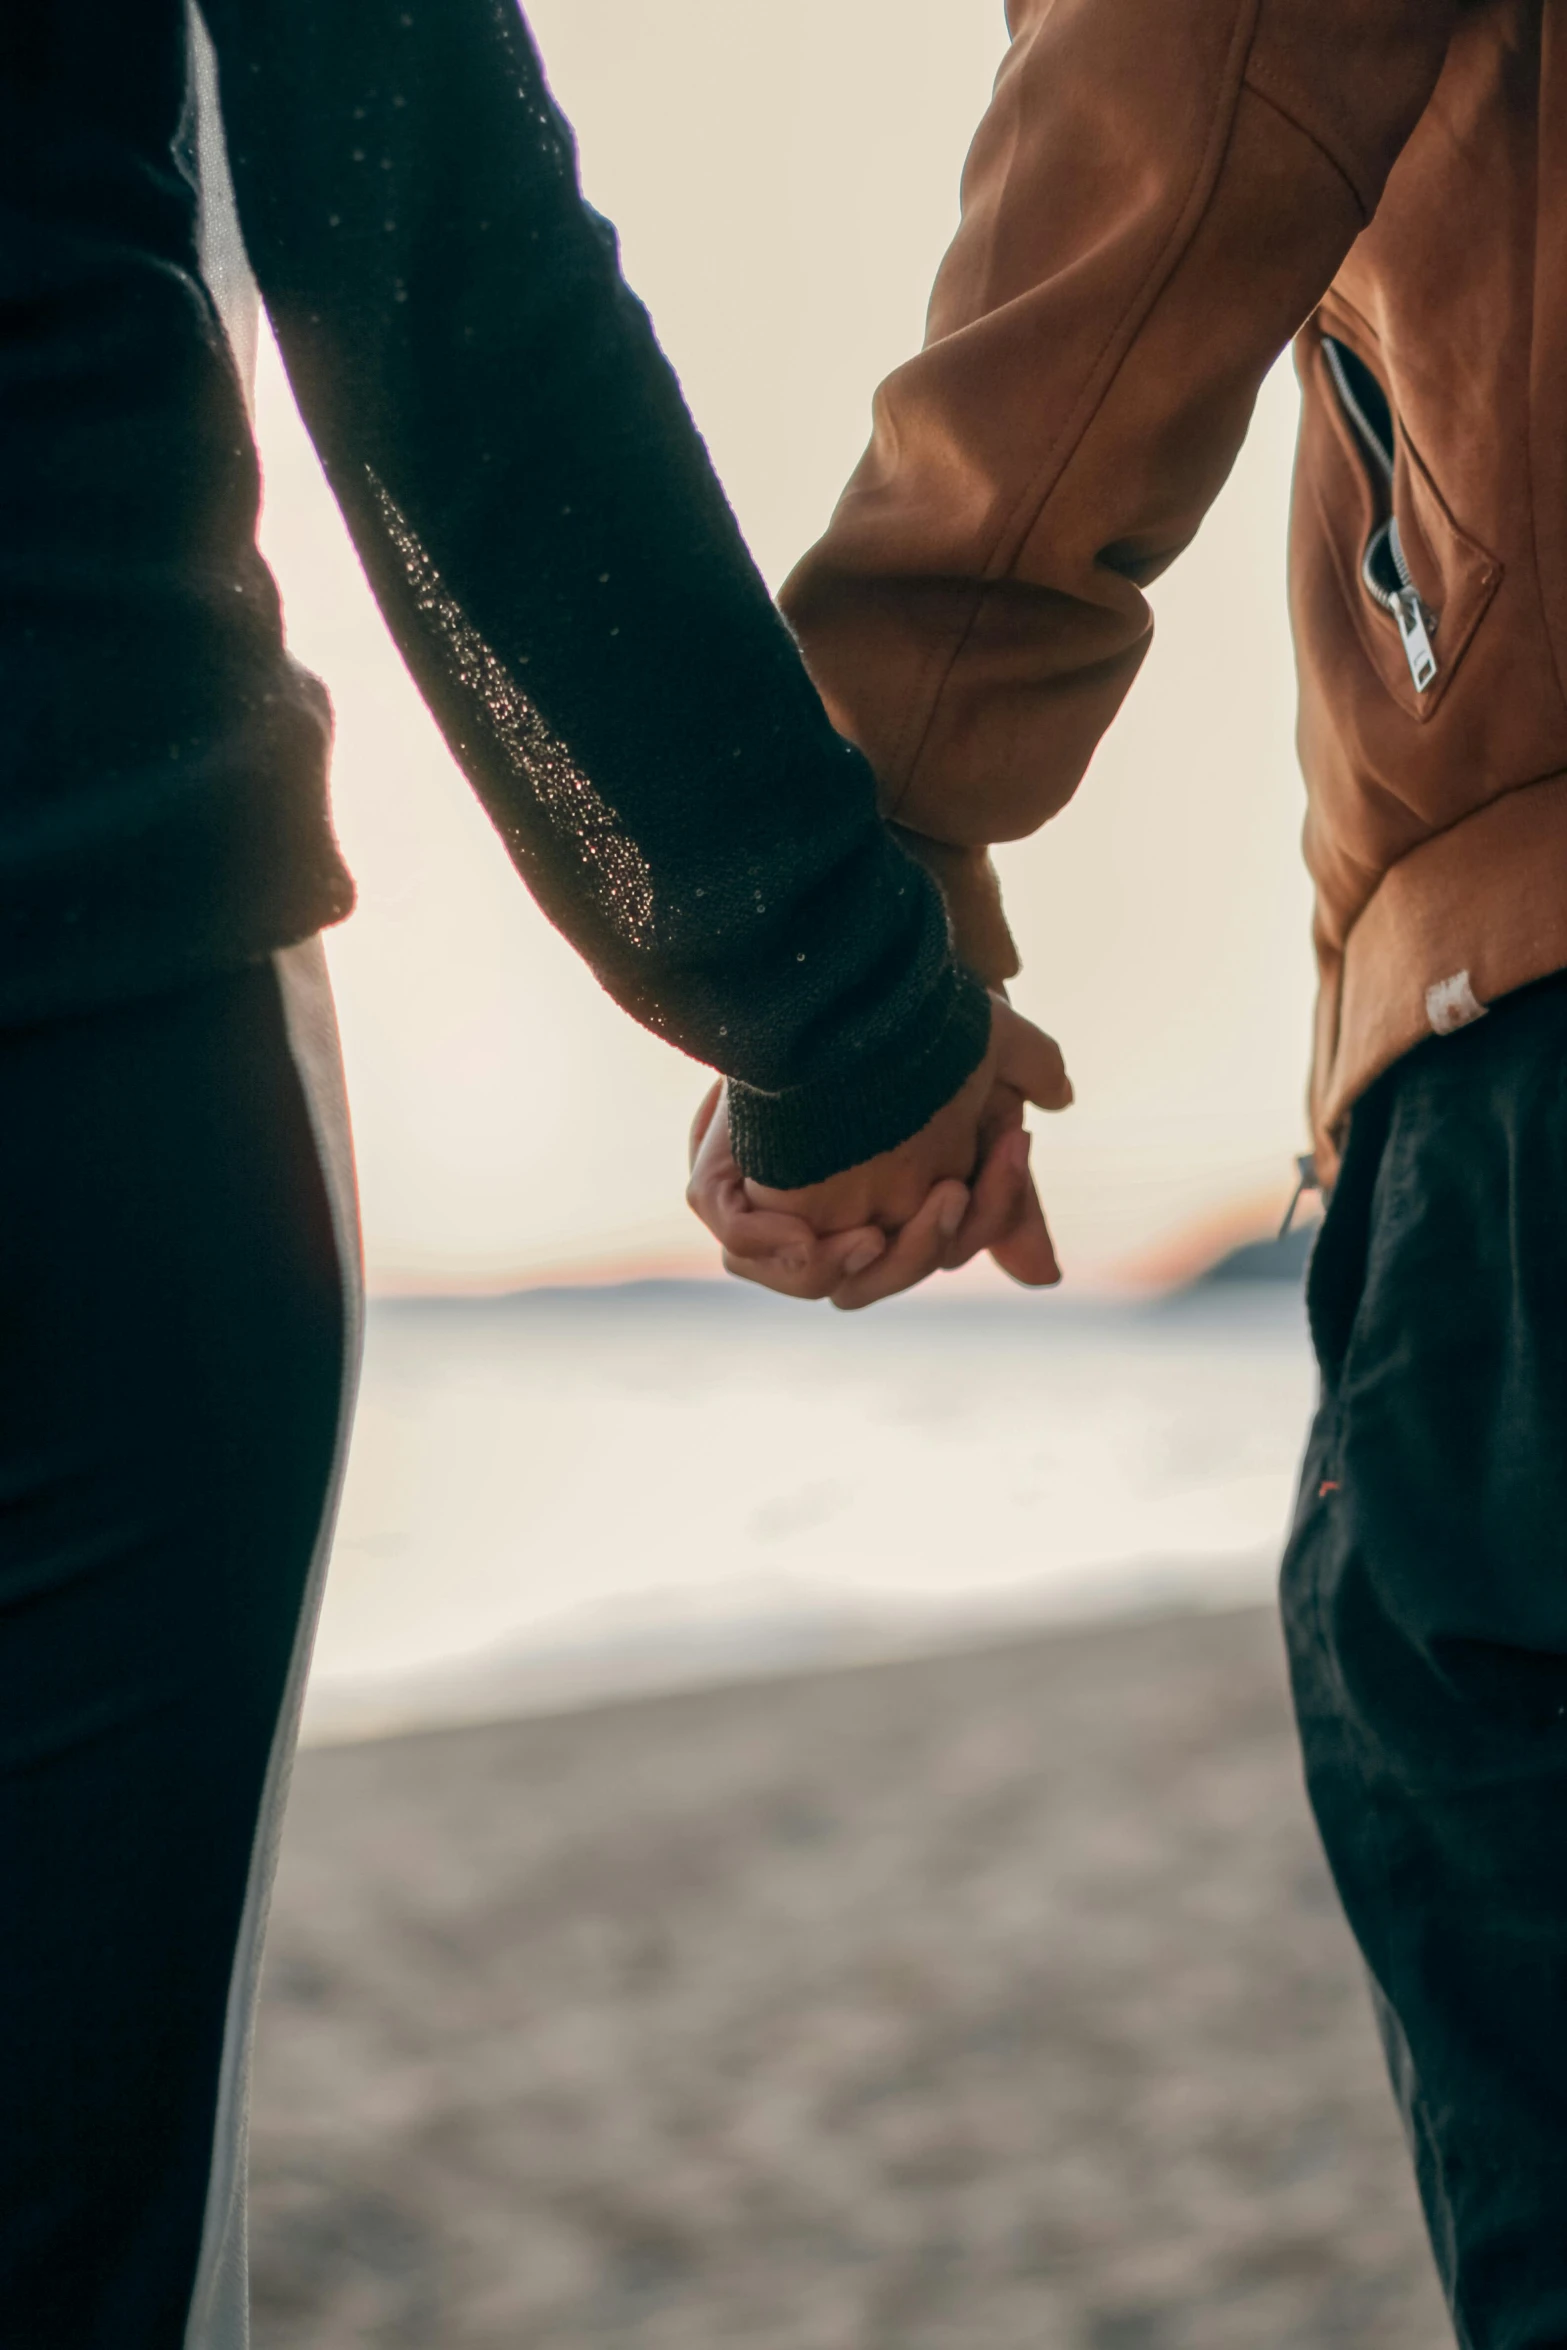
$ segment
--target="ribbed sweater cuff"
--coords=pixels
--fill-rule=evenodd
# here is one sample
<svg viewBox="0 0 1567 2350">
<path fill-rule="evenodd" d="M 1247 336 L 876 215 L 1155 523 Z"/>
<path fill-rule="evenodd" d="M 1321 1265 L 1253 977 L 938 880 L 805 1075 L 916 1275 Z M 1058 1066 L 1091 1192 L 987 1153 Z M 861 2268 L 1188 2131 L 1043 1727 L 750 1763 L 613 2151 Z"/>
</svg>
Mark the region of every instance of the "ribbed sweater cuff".
<svg viewBox="0 0 1567 2350">
<path fill-rule="evenodd" d="M 986 1055 L 992 1006 L 985 988 L 965 970 L 949 969 L 908 1030 L 838 1075 L 779 1093 L 767 1093 L 731 1080 L 728 1095 L 731 1143 L 741 1173 L 772 1188 L 793 1189 L 813 1184 L 893 1148 L 917 1133 L 961 1088 Z"/>
</svg>

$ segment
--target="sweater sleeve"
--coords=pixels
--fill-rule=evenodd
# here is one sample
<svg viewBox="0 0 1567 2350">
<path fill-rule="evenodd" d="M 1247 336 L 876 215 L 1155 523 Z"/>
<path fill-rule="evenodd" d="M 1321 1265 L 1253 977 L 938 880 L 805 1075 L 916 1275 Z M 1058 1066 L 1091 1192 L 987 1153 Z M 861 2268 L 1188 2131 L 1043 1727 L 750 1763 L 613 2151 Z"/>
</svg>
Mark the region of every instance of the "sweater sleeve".
<svg viewBox="0 0 1567 2350">
<path fill-rule="evenodd" d="M 746 549 L 646 316 L 621 279 L 614 234 L 581 198 L 573 144 L 513 0 L 206 0 L 245 241 L 296 395 L 374 592 L 419 687 L 538 901 L 633 1017 L 731 1078 L 731 1126 L 744 1170 L 779 1186 L 811 1183 L 900 1142 L 926 1122 L 978 1066 L 989 1034 L 988 998 L 954 959 L 939 891 L 879 817 L 871 769 L 833 730 Z"/>
</svg>

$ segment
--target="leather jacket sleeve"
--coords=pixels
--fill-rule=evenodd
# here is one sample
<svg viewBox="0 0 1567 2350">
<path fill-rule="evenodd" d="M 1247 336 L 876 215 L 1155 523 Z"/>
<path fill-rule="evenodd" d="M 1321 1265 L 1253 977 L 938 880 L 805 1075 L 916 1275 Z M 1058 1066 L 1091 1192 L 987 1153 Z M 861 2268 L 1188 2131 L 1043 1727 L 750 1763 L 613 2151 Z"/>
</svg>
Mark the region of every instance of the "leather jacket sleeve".
<svg viewBox="0 0 1567 2350">
<path fill-rule="evenodd" d="M 1069 800 L 1148 648 L 1152 619 L 1142 590 L 1190 541 L 1233 465 L 1263 376 L 1327 289 L 1426 104 L 1451 35 L 1453 0 L 1009 0 L 1011 46 L 966 166 L 962 226 L 936 280 L 925 347 L 877 393 L 872 441 L 823 538 L 794 571 L 781 600 L 837 726 L 866 752 L 896 823 L 949 849 L 944 879 L 960 955 L 992 980 L 1004 976 L 1009 952 L 984 845 L 1028 835 Z"/>
</svg>

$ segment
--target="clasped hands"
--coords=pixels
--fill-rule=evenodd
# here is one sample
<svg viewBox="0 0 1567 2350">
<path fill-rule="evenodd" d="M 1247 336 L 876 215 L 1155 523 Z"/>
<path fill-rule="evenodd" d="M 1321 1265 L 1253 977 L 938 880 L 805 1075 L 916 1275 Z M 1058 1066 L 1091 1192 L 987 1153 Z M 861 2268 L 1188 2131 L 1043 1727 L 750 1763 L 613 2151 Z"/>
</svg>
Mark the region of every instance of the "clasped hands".
<svg viewBox="0 0 1567 2350">
<path fill-rule="evenodd" d="M 1074 1097 L 1058 1046 L 998 995 L 994 997 L 988 1054 L 961 1091 L 917 1134 L 895 1149 L 807 1189 L 776 1192 L 742 1177 L 731 1152 L 722 1082 L 710 1088 L 693 1123 L 688 1204 L 721 1244 L 726 1270 L 786 1295 L 857 1310 L 913 1286 L 935 1271 L 954 1269 L 986 1250 L 1012 1278 L 1031 1287 L 1056 1284 L 1061 1275 L 1030 1169 L 1030 1138 L 1022 1123 L 1026 1102 L 1051 1112 L 1065 1109 Z"/>
</svg>

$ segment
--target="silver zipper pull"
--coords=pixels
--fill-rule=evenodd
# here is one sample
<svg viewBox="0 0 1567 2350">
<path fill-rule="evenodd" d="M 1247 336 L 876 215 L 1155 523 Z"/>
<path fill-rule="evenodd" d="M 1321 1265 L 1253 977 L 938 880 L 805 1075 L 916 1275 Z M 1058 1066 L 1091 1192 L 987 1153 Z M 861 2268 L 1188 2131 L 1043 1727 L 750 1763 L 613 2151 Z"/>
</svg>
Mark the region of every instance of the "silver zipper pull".
<svg viewBox="0 0 1567 2350">
<path fill-rule="evenodd" d="M 1438 663 L 1431 640 L 1429 616 L 1416 589 L 1406 585 L 1393 596 L 1390 607 L 1397 626 L 1414 685 L 1417 693 L 1425 693 L 1437 675 Z"/>
</svg>

